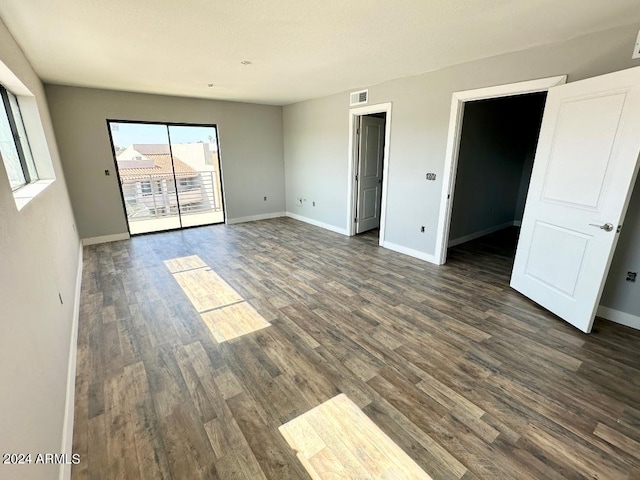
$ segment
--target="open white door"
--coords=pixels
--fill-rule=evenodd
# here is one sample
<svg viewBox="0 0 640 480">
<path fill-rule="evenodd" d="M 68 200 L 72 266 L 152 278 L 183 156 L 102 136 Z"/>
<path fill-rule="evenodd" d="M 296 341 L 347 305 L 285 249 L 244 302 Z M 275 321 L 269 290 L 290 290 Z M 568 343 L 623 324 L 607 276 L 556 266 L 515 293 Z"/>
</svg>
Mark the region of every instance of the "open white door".
<svg viewBox="0 0 640 480">
<path fill-rule="evenodd" d="M 361 233 L 379 227 L 380 223 L 382 182 L 385 130 L 385 120 L 378 117 L 360 116 L 358 159 L 356 229 L 356 233 Z"/>
<path fill-rule="evenodd" d="M 618 237 L 619 228 L 624 218 L 637 171 L 640 148 L 640 67 L 551 88 L 548 94 L 511 281 L 512 287 L 588 334 L 591 329 Z"/>
</svg>

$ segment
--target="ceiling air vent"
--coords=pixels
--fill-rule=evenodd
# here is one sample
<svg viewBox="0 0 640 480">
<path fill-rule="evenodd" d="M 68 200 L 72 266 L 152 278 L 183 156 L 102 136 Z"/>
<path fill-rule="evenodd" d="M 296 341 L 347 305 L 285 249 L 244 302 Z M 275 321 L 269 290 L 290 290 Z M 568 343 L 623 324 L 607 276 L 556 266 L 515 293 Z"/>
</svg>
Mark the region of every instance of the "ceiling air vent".
<svg viewBox="0 0 640 480">
<path fill-rule="evenodd" d="M 353 106 L 365 104 L 368 102 L 368 90 L 361 90 L 363 91 L 352 92 L 350 95 L 350 106 Z"/>
</svg>

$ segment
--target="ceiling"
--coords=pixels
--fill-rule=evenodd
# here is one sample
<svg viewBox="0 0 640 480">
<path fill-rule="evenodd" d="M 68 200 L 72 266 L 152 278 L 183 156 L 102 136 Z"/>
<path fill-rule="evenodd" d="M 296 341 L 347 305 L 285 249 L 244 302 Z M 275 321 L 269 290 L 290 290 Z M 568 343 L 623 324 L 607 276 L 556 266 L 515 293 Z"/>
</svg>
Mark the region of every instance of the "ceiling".
<svg viewBox="0 0 640 480">
<path fill-rule="evenodd" d="M 1 0 L 0 15 L 44 82 L 90 87 L 282 105 L 387 81 L 481 58 L 563 40 L 622 25 L 640 23 L 639 0 L 387 0 Z"/>
</svg>

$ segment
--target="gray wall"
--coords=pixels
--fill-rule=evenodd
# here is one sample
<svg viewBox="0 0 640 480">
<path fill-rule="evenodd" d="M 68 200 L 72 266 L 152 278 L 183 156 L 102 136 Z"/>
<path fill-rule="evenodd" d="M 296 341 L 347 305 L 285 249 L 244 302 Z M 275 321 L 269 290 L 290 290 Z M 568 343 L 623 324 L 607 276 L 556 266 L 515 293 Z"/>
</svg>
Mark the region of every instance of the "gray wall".
<svg viewBox="0 0 640 480">
<path fill-rule="evenodd" d="M 416 76 L 400 79 L 369 87 L 369 105 L 392 101 L 390 152 L 385 240 L 429 255 L 434 255 L 452 92 L 472 89 L 563 74 L 567 74 L 570 82 L 640 65 L 640 60 L 632 60 L 631 55 L 638 29 L 637 24 L 580 37 L 567 41 L 471 62 Z M 341 228 L 346 228 L 349 91 L 284 107 L 284 147 L 287 199 L 287 210 Z M 639 259 L 640 235 L 631 233 L 631 238 L 620 245 L 615 257 Z M 625 225 L 625 230 L 638 232 L 640 221 L 640 202 L 636 201 L 631 207 Z M 611 308 L 630 312 L 634 306 L 618 297 L 615 301 L 607 294 L 605 298 Z M 295 197 L 300 194 L 310 196 L 324 207 L 314 209 L 309 202 L 303 207 L 295 207 Z M 614 264 L 606 292 L 617 289 L 622 273 Z M 426 172 L 437 173 L 437 181 L 425 181 Z M 426 233 L 420 233 L 420 225 L 426 225 Z M 354 86 L 353 91 L 364 86 Z"/>
<path fill-rule="evenodd" d="M 128 232 L 116 175 L 104 176 L 104 169 L 114 170 L 114 163 L 105 119 L 217 124 L 218 128 L 226 207 L 229 220 L 284 211 L 284 174 L 282 134 L 282 107 L 123 92 L 52 85 L 46 85 L 46 92 L 81 238 L 97 237 Z M 269 197 L 267 202 L 262 201 L 264 196 Z"/>
<path fill-rule="evenodd" d="M 633 315 L 640 316 L 640 276 L 635 283 L 625 281 L 627 272 L 631 271 L 640 273 L 640 175 L 639 175 L 631 198 L 628 210 L 609 274 L 601 300 L 601 305 Z"/>
<path fill-rule="evenodd" d="M 285 107 L 283 120 L 286 198 L 286 211 L 340 228 L 346 228 L 347 198 L 347 168 L 349 115 L 347 106 L 349 101 L 348 93 Z M 308 201 L 299 206 L 295 200 L 300 196 Z M 315 200 L 316 206 L 312 207 Z"/>
<path fill-rule="evenodd" d="M 451 220 L 449 240 L 454 240 L 522 219 L 517 217 L 519 204 L 523 205 L 528 189 L 528 183 L 525 178 L 525 165 L 529 152 L 535 152 L 546 95 L 542 93 L 471 102 L 465 105 Z"/>
<path fill-rule="evenodd" d="M 35 96 L 56 181 L 21 210 L 17 210 L 5 169 L 0 167 L 0 367 L 0 452 L 61 452 L 68 366 L 79 250 L 79 239 L 73 228 L 74 221 L 43 89 L 40 81 L 3 23 L 0 20 L 0 59 Z M 57 478 L 59 466 L 51 465 L 10 466 L 0 465 L 0 478 L 43 479 Z M 60 304 L 58 293 L 63 297 L 64 304 Z"/>
<path fill-rule="evenodd" d="M 526 201 L 535 158 L 536 146 L 535 144 L 530 150 L 525 153 L 524 164 L 522 170 L 522 176 L 521 176 L 517 202 L 514 216 L 514 220 L 521 222 L 523 218 Z"/>
<path fill-rule="evenodd" d="M 640 61 L 630 59 L 637 32 L 637 24 L 577 38 L 572 40 L 471 62 L 416 76 L 404 78 L 369 87 L 369 105 L 392 101 L 390 152 L 385 240 L 427 254 L 433 254 L 439 212 L 446 144 L 452 92 L 563 74 L 568 74 L 570 82 L 638 65 Z M 287 210 L 341 228 L 346 228 L 349 94 L 345 92 L 331 96 L 284 107 L 284 148 L 287 196 Z M 295 207 L 296 195 L 315 200 L 320 207 L 313 208 L 309 201 L 304 207 Z M 426 172 L 437 173 L 437 181 L 425 181 Z M 420 233 L 421 224 L 427 227 L 425 233 Z M 355 91 L 363 86 L 353 86 Z"/>
</svg>

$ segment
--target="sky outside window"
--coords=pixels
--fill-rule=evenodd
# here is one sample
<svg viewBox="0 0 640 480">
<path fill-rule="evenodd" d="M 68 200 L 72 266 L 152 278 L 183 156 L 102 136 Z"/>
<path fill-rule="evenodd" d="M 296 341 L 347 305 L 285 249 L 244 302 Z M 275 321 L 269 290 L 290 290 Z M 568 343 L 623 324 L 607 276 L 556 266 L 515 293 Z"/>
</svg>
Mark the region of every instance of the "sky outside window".
<svg viewBox="0 0 640 480">
<path fill-rule="evenodd" d="M 125 148 L 132 144 L 168 144 L 167 125 L 151 124 L 121 123 L 113 122 L 110 124 L 113 141 L 116 147 Z M 216 131 L 215 127 L 186 126 L 178 126 L 170 125 L 171 142 L 175 144 L 182 143 L 210 143 L 217 146 Z"/>
</svg>

